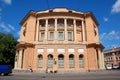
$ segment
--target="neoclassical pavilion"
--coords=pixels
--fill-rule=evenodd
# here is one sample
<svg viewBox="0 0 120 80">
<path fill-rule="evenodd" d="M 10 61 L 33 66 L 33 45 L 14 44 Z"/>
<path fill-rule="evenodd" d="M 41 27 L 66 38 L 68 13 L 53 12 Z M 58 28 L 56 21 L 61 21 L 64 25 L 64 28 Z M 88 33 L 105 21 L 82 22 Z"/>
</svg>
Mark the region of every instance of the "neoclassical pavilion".
<svg viewBox="0 0 120 80">
<path fill-rule="evenodd" d="M 92 70 L 103 70 L 104 68 L 104 60 L 103 53 L 102 51 L 104 47 L 102 45 L 99 40 L 98 27 L 98 23 L 95 18 L 93 14 L 90 12 L 79 12 L 72 10 L 71 10 L 64 8 L 57 8 L 53 9 L 37 12 L 33 11 L 30 11 L 23 19 L 20 23 L 21 27 L 20 34 L 20 41 L 19 43 L 16 47 L 15 68 L 15 69 L 20 70 L 27 70 L 27 69 L 30 65 L 34 71 L 38 71 L 42 72 L 46 70 L 47 68 L 49 71 L 68 72 L 78 72 Z"/>
</svg>

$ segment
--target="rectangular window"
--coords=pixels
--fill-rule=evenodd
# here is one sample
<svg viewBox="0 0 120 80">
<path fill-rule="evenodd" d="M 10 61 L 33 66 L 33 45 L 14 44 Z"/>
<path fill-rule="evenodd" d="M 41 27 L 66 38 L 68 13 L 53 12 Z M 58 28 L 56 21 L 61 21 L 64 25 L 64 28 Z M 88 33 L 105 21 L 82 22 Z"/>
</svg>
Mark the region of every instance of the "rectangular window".
<svg viewBox="0 0 120 80">
<path fill-rule="evenodd" d="M 63 23 L 62 22 L 58 22 L 57 25 L 59 27 L 63 26 Z"/>
<path fill-rule="evenodd" d="M 41 23 L 41 27 L 45 27 L 45 23 Z"/>
<path fill-rule="evenodd" d="M 54 32 L 50 32 L 50 40 L 54 40 Z"/>
<path fill-rule="evenodd" d="M 45 38 L 45 33 L 43 32 L 41 32 L 41 40 L 44 40 Z"/>
<path fill-rule="evenodd" d="M 68 41 L 72 41 L 72 32 L 68 32 Z"/>
<path fill-rule="evenodd" d="M 59 68 L 63 68 L 64 66 L 64 60 L 58 60 L 58 66 Z"/>
<path fill-rule="evenodd" d="M 50 27 L 54 27 L 55 26 L 54 22 L 51 22 L 50 25 Z"/>
<path fill-rule="evenodd" d="M 73 24 L 71 22 L 67 22 L 67 25 L 68 27 L 72 27 Z"/>
<path fill-rule="evenodd" d="M 80 60 L 79 61 L 79 67 L 82 68 L 84 67 L 84 63 L 82 59 Z"/>
<path fill-rule="evenodd" d="M 72 68 L 74 67 L 74 60 L 70 59 L 69 62 L 69 67 Z"/>
<path fill-rule="evenodd" d="M 52 68 L 53 66 L 53 60 L 48 60 L 48 68 Z"/>
<path fill-rule="evenodd" d="M 58 35 L 58 40 L 63 40 L 63 32 L 59 32 Z"/>
<path fill-rule="evenodd" d="M 38 67 L 42 67 L 43 65 L 43 60 L 38 60 Z"/>
</svg>

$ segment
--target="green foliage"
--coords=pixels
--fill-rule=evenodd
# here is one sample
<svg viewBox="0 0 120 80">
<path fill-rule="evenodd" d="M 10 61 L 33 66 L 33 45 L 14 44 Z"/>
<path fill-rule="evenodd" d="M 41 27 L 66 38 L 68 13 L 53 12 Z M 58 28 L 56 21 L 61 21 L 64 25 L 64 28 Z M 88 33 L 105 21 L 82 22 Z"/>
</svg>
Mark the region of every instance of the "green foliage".
<svg viewBox="0 0 120 80">
<path fill-rule="evenodd" d="M 17 39 L 15 38 L 14 37 L 12 34 L 8 34 L 0 33 L 0 64 L 8 64 L 13 66 L 14 64 L 15 51 L 15 47 L 17 43 Z"/>
</svg>

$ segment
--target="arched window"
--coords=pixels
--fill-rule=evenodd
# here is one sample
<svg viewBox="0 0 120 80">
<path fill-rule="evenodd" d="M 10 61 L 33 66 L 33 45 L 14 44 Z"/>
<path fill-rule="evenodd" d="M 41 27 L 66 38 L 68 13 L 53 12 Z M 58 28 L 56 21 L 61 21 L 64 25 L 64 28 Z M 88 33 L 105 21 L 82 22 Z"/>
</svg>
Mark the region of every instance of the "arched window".
<svg viewBox="0 0 120 80">
<path fill-rule="evenodd" d="M 42 67 L 43 65 L 43 56 L 42 55 L 38 55 L 38 67 Z"/>
<path fill-rule="evenodd" d="M 54 67 L 53 66 L 53 62 L 54 64 L 53 59 L 53 55 L 49 54 L 48 57 L 48 68 Z"/>
<path fill-rule="evenodd" d="M 84 57 L 81 53 L 79 56 L 79 67 L 82 68 L 84 67 Z"/>
<path fill-rule="evenodd" d="M 63 66 L 64 68 L 64 55 L 60 54 L 58 57 L 58 67 L 62 68 Z"/>
<path fill-rule="evenodd" d="M 69 56 L 69 67 L 72 68 L 74 67 L 74 55 L 72 54 L 70 55 Z"/>
</svg>

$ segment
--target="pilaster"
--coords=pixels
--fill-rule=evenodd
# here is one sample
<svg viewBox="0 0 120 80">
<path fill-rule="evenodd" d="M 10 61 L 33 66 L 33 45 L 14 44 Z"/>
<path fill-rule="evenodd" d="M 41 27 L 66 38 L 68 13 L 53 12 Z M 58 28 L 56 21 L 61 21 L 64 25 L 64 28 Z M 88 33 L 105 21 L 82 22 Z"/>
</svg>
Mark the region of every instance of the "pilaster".
<svg viewBox="0 0 120 80">
<path fill-rule="evenodd" d="M 45 41 L 47 41 L 48 33 L 47 35 L 48 29 L 48 19 L 46 19 L 45 24 Z"/>
<path fill-rule="evenodd" d="M 82 21 L 82 34 L 83 42 L 87 41 L 86 40 L 85 31 L 85 24 L 83 20 Z"/>
<path fill-rule="evenodd" d="M 38 42 L 38 38 L 39 30 L 39 20 L 37 20 L 36 32 L 36 36 L 35 41 Z"/>
<path fill-rule="evenodd" d="M 67 19 L 65 17 L 64 22 L 65 33 L 64 37 L 65 35 L 65 41 L 69 40 L 68 39 L 67 34 Z"/>
<path fill-rule="evenodd" d="M 74 24 L 74 41 L 76 41 L 76 22 L 75 18 L 73 22 Z"/>
</svg>

